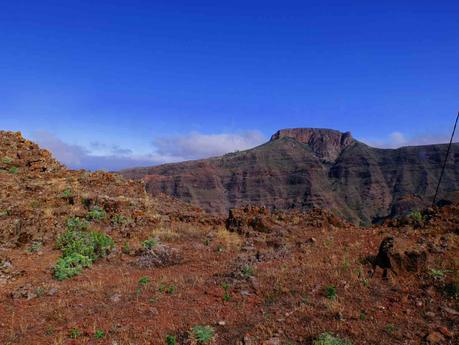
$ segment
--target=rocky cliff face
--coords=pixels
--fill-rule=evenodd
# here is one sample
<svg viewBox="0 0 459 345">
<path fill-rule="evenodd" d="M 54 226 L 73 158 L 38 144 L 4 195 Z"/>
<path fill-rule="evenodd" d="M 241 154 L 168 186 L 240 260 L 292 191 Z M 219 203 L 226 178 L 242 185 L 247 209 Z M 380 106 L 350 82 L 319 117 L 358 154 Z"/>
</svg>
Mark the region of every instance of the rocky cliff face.
<svg viewBox="0 0 459 345">
<path fill-rule="evenodd" d="M 192 203 L 212 212 L 225 213 L 232 207 L 239 207 L 249 204 L 279 209 L 307 209 L 313 207 L 326 208 L 351 221 L 367 224 L 390 215 L 396 215 L 415 208 L 428 206 L 431 202 L 448 145 L 433 145 L 392 149 L 379 149 L 370 147 L 352 138 L 351 134 L 327 129 L 284 129 L 274 134 L 268 143 L 246 151 L 229 154 L 216 158 L 121 171 L 122 176 L 144 180 L 148 192 L 154 195 L 162 192 Z M 440 192 L 440 198 L 459 201 L 459 144 L 453 144 Z"/>
</svg>

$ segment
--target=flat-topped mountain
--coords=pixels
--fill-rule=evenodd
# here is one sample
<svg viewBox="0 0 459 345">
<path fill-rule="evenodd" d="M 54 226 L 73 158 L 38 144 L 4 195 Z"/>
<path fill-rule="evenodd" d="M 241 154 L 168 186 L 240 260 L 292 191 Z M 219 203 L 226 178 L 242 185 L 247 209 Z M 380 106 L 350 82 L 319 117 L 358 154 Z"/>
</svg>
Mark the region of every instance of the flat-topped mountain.
<svg viewBox="0 0 459 345">
<path fill-rule="evenodd" d="M 447 148 L 447 144 L 405 147 L 394 149 L 380 149 L 371 147 L 352 138 L 352 134 L 326 129 L 299 128 L 280 130 L 274 134 L 268 142 L 255 148 L 214 158 L 126 170 L 119 172 L 126 177 L 145 180 L 148 193 L 155 194 L 162 192 L 194 204 L 210 212 L 225 213 L 229 208 L 242 206 L 247 204 L 260 205 L 279 209 L 320 207 L 328 209 L 349 220 L 367 224 L 387 216 L 400 214 L 412 208 L 428 206 L 432 201 Z M 440 190 L 440 198 L 455 201 L 459 201 L 459 144 L 453 144 Z"/>
</svg>

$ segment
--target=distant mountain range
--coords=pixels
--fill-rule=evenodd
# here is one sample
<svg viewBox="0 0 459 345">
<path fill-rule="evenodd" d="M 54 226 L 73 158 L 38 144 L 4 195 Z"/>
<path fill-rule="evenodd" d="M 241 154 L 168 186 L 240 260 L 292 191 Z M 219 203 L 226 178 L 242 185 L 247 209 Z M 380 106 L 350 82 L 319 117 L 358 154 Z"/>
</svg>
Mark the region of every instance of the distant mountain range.
<svg viewBox="0 0 459 345">
<path fill-rule="evenodd" d="M 268 142 L 255 148 L 214 158 L 142 168 L 124 170 L 119 173 L 126 177 L 144 180 L 150 194 L 165 193 L 215 213 L 226 213 L 229 208 L 252 204 L 281 209 L 318 207 L 328 209 L 345 218 L 356 223 L 369 224 L 390 216 L 398 215 L 431 204 L 447 148 L 447 144 L 404 147 L 396 149 L 384 149 L 374 148 L 354 139 L 349 132 L 343 133 L 332 129 L 297 128 L 281 130 L 275 133 Z M 452 147 L 438 197 L 445 200 L 459 201 L 459 144 L 455 143 Z"/>
</svg>

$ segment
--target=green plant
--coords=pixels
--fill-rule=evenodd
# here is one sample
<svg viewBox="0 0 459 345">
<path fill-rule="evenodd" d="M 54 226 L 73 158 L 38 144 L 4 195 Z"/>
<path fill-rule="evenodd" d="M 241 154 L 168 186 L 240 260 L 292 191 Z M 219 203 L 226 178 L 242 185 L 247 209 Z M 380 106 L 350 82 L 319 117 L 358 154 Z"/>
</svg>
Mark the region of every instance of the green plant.
<svg viewBox="0 0 459 345">
<path fill-rule="evenodd" d="M 8 169 L 9 173 L 13 174 L 17 174 L 19 171 L 19 169 L 17 167 L 13 166 L 14 167 L 10 167 L 9 171 Z"/>
<path fill-rule="evenodd" d="M 254 271 L 253 267 L 249 265 L 244 265 L 241 271 L 242 275 L 244 278 L 248 278 L 254 275 Z"/>
<path fill-rule="evenodd" d="M 87 257 L 80 254 L 74 253 L 74 254 L 60 258 L 54 268 L 54 277 L 58 280 L 64 280 L 72 277 L 79 274 L 85 267 L 89 267 L 92 265 L 92 261 Z"/>
<path fill-rule="evenodd" d="M 118 214 L 117 214 L 113 216 L 111 220 L 112 224 L 117 225 L 122 225 L 130 223 L 131 221 L 130 219 L 122 215 Z"/>
<path fill-rule="evenodd" d="M 69 336 L 71 339 L 75 339 L 79 337 L 81 333 L 80 332 L 78 328 L 72 328 L 69 332 Z"/>
<path fill-rule="evenodd" d="M 123 244 L 122 251 L 125 254 L 129 254 L 130 252 L 130 247 L 128 242 L 126 242 Z"/>
<path fill-rule="evenodd" d="M 6 156 L 2 158 L 2 163 L 7 164 L 11 164 L 13 160 L 12 159 L 12 158 Z"/>
<path fill-rule="evenodd" d="M 105 210 L 104 210 L 98 206 L 94 206 L 88 213 L 86 217 L 87 219 L 91 221 L 94 220 L 101 220 L 105 218 L 106 217 L 106 213 Z"/>
<path fill-rule="evenodd" d="M 413 220 L 417 222 L 421 222 L 425 219 L 420 211 L 412 211 L 409 215 L 409 217 Z"/>
<path fill-rule="evenodd" d="M 361 312 L 359 317 L 361 321 L 367 320 L 366 319 L 366 313 L 362 311 L 363 312 Z"/>
<path fill-rule="evenodd" d="M 450 271 L 445 270 L 435 269 L 431 268 L 429 271 L 429 274 L 432 278 L 437 279 L 441 279 L 445 277 L 445 274 L 449 272 Z"/>
<path fill-rule="evenodd" d="M 148 239 L 144 241 L 143 242 L 143 247 L 148 250 L 153 248 L 157 246 L 157 241 L 155 239 L 151 238 L 152 239 Z"/>
<path fill-rule="evenodd" d="M 146 276 L 144 276 L 139 279 L 138 284 L 143 287 L 144 286 L 148 285 L 150 282 L 150 278 Z"/>
<path fill-rule="evenodd" d="M 95 338 L 99 340 L 103 339 L 105 336 L 105 332 L 102 330 L 96 330 L 95 334 Z"/>
<path fill-rule="evenodd" d="M 34 253 L 39 252 L 42 248 L 42 242 L 34 241 L 28 249 L 29 254 L 30 253 Z"/>
<path fill-rule="evenodd" d="M 71 217 L 67 219 L 67 221 L 66 226 L 68 230 L 77 231 L 85 230 L 89 227 L 89 223 L 87 220 L 77 217 Z"/>
<path fill-rule="evenodd" d="M 385 327 L 385 331 L 389 334 L 393 334 L 395 330 L 395 325 L 391 324 L 387 324 Z"/>
<path fill-rule="evenodd" d="M 167 335 L 166 338 L 166 345 L 176 345 L 176 337 L 172 335 Z"/>
<path fill-rule="evenodd" d="M 223 283 L 222 286 L 224 290 L 224 294 L 223 299 L 226 303 L 227 302 L 231 300 L 231 297 L 229 293 L 229 288 L 230 288 L 229 284 L 225 283 Z"/>
<path fill-rule="evenodd" d="M 331 333 L 322 333 L 317 339 L 313 341 L 313 345 L 351 345 L 353 344 L 349 341 L 343 340 L 330 334 Z"/>
<path fill-rule="evenodd" d="M 195 340 L 200 344 L 204 344 L 208 343 L 213 339 L 215 334 L 214 329 L 210 326 L 205 326 L 197 325 L 192 328 L 192 334 Z"/>
<path fill-rule="evenodd" d="M 56 244 L 57 248 L 62 250 L 63 255 L 58 261 L 54 269 L 54 275 L 56 279 L 61 280 L 67 279 L 80 273 L 83 268 L 91 266 L 93 262 L 99 258 L 104 257 L 114 248 L 114 242 L 109 236 L 99 232 L 90 231 L 92 232 L 73 230 L 67 230 L 65 233 L 58 237 Z"/>
<path fill-rule="evenodd" d="M 167 285 L 169 284 L 161 283 L 158 289 L 161 293 L 172 294 L 176 291 L 176 286 L 173 284 Z"/>
<path fill-rule="evenodd" d="M 62 197 L 66 199 L 68 199 L 72 197 L 73 197 L 73 193 L 71 189 L 69 188 L 65 189 L 62 193 Z"/>
<path fill-rule="evenodd" d="M 330 285 L 326 287 L 325 290 L 326 297 L 331 300 L 335 300 L 337 297 L 337 291 L 335 286 L 334 285 Z"/>
</svg>

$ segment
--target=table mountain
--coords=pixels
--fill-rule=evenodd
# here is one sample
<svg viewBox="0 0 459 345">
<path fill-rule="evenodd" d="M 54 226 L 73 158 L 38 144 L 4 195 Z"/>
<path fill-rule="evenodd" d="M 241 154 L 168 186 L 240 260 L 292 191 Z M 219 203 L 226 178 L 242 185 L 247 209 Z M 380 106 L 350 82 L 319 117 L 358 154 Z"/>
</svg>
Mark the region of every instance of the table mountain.
<svg viewBox="0 0 459 345">
<path fill-rule="evenodd" d="M 249 150 L 227 154 L 220 157 L 149 167 L 124 170 L 120 172 L 125 177 L 144 180 L 148 192 L 152 194 L 165 193 L 191 203 L 211 212 L 225 213 L 231 208 L 249 204 L 269 207 L 273 209 L 308 208 L 316 207 L 328 209 L 353 222 L 367 224 L 417 208 L 427 206 L 431 203 L 447 148 L 447 144 L 403 147 L 396 149 L 383 149 L 371 147 L 353 138 L 351 134 L 328 129 L 296 128 L 278 130 L 267 143 Z M 440 190 L 440 198 L 455 201 L 459 200 L 459 144 L 453 144 Z"/>
</svg>

